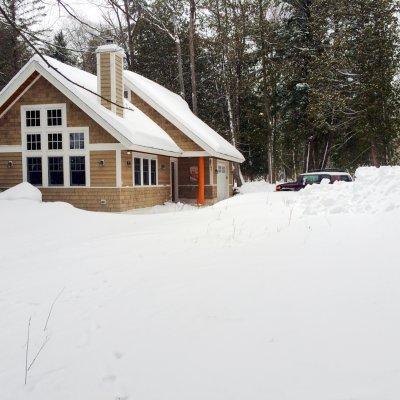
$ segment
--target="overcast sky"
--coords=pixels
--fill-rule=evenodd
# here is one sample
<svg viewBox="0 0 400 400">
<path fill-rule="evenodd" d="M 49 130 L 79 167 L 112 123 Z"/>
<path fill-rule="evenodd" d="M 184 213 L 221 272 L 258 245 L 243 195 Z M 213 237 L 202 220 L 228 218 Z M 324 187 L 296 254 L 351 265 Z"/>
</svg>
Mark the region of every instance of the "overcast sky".
<svg viewBox="0 0 400 400">
<path fill-rule="evenodd" d="M 60 29 L 65 26 L 68 22 L 68 15 L 65 10 L 59 7 L 56 0 L 42 0 L 46 5 L 46 11 L 45 9 L 46 16 L 43 21 L 43 27 L 49 29 L 54 32 Z M 101 18 L 101 13 L 99 9 L 95 4 L 102 4 L 101 0 L 95 0 L 92 2 L 81 0 L 68 0 L 67 3 L 79 16 L 83 17 L 87 20 L 95 22 Z"/>
</svg>

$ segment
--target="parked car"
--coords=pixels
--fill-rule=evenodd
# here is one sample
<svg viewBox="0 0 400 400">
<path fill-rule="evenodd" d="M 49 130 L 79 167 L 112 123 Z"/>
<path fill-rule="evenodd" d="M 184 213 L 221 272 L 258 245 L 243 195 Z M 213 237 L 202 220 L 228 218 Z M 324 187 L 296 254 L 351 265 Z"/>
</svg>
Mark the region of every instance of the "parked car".
<svg viewBox="0 0 400 400">
<path fill-rule="evenodd" d="M 298 176 L 297 180 L 293 182 L 287 182 L 276 185 L 276 191 L 298 191 L 311 184 L 320 184 L 323 179 L 328 179 L 330 184 L 332 184 L 337 181 L 351 182 L 353 180 L 350 174 L 345 172 L 335 171 L 328 171 L 318 171 L 307 173 L 302 174 Z"/>
</svg>

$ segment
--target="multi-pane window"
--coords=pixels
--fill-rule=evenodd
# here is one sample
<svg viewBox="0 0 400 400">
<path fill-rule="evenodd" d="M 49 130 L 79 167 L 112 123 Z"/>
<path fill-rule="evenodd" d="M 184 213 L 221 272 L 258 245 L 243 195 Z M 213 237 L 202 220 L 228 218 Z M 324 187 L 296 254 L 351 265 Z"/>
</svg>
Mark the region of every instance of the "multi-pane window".
<svg viewBox="0 0 400 400">
<path fill-rule="evenodd" d="M 84 134 L 83 132 L 80 132 L 76 133 L 70 133 L 70 149 L 84 149 Z"/>
<path fill-rule="evenodd" d="M 58 185 L 62 185 L 64 184 L 63 163 L 63 157 L 49 157 L 48 160 L 48 184 L 51 186 Z"/>
<path fill-rule="evenodd" d="M 142 184 L 141 177 L 141 159 L 139 158 L 134 158 L 134 183 L 139 186 Z"/>
<path fill-rule="evenodd" d="M 38 186 L 42 185 L 42 159 L 39 157 L 28 157 L 27 160 L 27 181 L 33 185 L 38 185 Z"/>
<path fill-rule="evenodd" d="M 148 186 L 151 185 L 157 185 L 157 163 L 156 159 L 144 158 L 138 157 L 134 157 L 134 182 L 135 186 L 139 186 L 144 185 Z"/>
<path fill-rule="evenodd" d="M 58 126 L 62 125 L 62 110 L 60 109 L 48 109 L 47 112 L 47 125 L 50 126 Z"/>
<path fill-rule="evenodd" d="M 143 159 L 143 184 L 145 185 L 149 185 L 149 160 L 147 159 Z"/>
<path fill-rule="evenodd" d="M 70 185 L 73 186 L 84 186 L 86 185 L 85 162 L 85 157 L 83 156 L 71 156 L 70 159 Z"/>
<path fill-rule="evenodd" d="M 156 185 L 156 175 L 157 177 L 156 170 L 156 161 L 157 160 L 153 159 L 151 161 L 151 185 Z"/>
<path fill-rule="evenodd" d="M 27 150 L 41 150 L 41 135 L 39 134 L 27 134 Z"/>
<path fill-rule="evenodd" d="M 62 134 L 60 133 L 52 133 L 48 134 L 48 149 L 51 150 L 58 150 L 62 149 Z"/>
<path fill-rule="evenodd" d="M 27 110 L 25 116 L 26 114 L 26 127 L 39 127 L 40 125 L 40 110 Z"/>
</svg>

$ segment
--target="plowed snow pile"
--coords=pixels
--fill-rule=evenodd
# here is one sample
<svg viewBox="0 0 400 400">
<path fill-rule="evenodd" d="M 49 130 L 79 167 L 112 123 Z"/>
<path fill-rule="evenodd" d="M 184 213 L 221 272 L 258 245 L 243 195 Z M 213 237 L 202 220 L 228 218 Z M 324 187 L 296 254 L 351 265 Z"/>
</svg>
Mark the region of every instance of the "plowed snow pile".
<svg viewBox="0 0 400 400">
<path fill-rule="evenodd" d="M 390 211 L 400 208 L 400 166 L 393 167 L 382 167 L 378 168 L 370 167 L 364 167 L 357 169 L 355 176 L 355 181 L 351 183 L 342 182 L 338 182 L 332 185 L 323 182 L 321 185 L 311 185 L 307 187 L 299 193 L 296 209 L 301 212 L 308 215 L 318 214 L 365 213 L 377 213 Z"/>
</svg>

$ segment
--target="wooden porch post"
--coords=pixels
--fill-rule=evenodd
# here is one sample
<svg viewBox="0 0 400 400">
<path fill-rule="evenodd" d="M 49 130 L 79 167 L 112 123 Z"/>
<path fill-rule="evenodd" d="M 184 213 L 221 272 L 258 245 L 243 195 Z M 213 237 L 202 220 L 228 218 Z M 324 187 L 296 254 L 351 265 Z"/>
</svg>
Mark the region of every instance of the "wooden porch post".
<svg viewBox="0 0 400 400">
<path fill-rule="evenodd" d="M 204 157 L 199 157 L 198 160 L 198 191 L 197 204 L 199 205 L 203 205 L 205 201 L 205 166 Z"/>
</svg>

